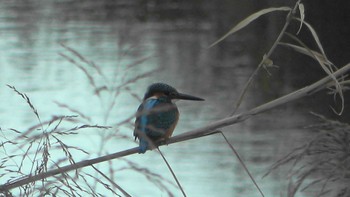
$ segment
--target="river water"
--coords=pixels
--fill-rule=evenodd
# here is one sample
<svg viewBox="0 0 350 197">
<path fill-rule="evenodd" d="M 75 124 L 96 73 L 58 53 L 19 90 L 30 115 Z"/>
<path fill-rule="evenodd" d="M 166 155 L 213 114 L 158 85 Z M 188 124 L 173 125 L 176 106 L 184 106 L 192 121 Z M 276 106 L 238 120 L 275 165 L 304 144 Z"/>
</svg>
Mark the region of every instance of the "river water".
<svg viewBox="0 0 350 197">
<path fill-rule="evenodd" d="M 22 132 L 39 122 L 23 98 L 5 85 L 15 86 L 20 92 L 26 93 L 37 110 L 42 122 L 59 115 L 79 115 L 73 125 L 78 126 L 83 124 L 113 126 L 107 130 L 92 129 L 80 130 L 77 135 L 60 137 L 67 144 L 85 149 L 89 155 L 76 151 L 72 151 L 75 161 L 91 158 L 138 146 L 132 139 L 133 120 L 121 125 L 117 124 L 134 114 L 148 85 L 158 81 L 170 84 L 182 92 L 205 98 L 206 102 L 177 101 L 181 115 L 174 135 L 200 127 L 227 116 L 232 112 L 240 91 L 277 34 L 283 23 L 285 13 L 280 13 L 262 20 L 214 47 L 208 48 L 210 44 L 226 32 L 241 19 L 264 6 L 251 3 L 225 3 L 215 6 L 209 1 L 205 3 L 191 2 L 125 1 L 2 1 L 0 11 L 0 69 L 0 126 L 4 131 L 12 127 Z M 221 129 L 237 150 L 266 196 L 286 196 L 288 181 L 287 168 L 283 168 L 262 179 L 262 176 L 273 163 L 305 140 L 310 133 L 303 127 L 313 123 L 315 119 L 308 113 L 316 105 L 309 100 L 292 103 L 253 117 L 244 122 Z M 241 165 L 221 136 L 215 135 L 161 147 L 188 196 L 260 196 Z M 96 165 L 132 196 L 168 196 L 167 189 L 175 196 L 181 196 L 181 192 L 177 189 L 169 171 L 159 155 L 153 151 L 143 155 L 132 155 L 119 160 Z M 248 92 L 237 113 L 243 112 L 294 90 L 309 82 L 300 81 L 295 70 L 281 67 L 290 57 L 277 57 L 282 53 L 277 51 L 276 63 L 280 68 L 272 68 L 269 73 L 262 71 Z M 145 177 L 146 172 L 156 173 L 169 182 L 161 180 L 164 185 L 152 182 L 158 176 Z M 52 160 L 65 157 L 64 152 L 55 150 L 51 153 Z M 97 191 L 106 196 L 112 195 L 103 186 L 97 186 Z M 98 176 L 94 171 L 87 167 L 83 172 Z M 76 64 L 81 65 L 92 79 L 87 76 Z M 305 191 L 297 196 L 309 196 Z M 0 183 L 8 180 L 2 177 Z M 95 87 L 99 88 L 97 95 Z"/>
</svg>

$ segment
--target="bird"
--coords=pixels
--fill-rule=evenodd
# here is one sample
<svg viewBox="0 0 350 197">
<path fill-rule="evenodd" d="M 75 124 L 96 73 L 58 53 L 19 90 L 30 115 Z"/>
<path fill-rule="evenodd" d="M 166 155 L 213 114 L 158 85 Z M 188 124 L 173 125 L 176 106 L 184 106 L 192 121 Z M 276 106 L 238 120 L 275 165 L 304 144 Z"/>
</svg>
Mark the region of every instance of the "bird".
<svg viewBox="0 0 350 197">
<path fill-rule="evenodd" d="M 134 133 L 135 141 L 138 137 L 139 141 L 139 153 L 145 153 L 149 149 L 155 144 L 154 142 L 166 141 L 171 137 L 174 130 L 177 124 L 179 117 L 179 112 L 177 107 L 175 103 L 176 100 L 181 100 L 204 101 L 202 98 L 178 92 L 175 88 L 167 84 L 163 83 L 154 83 L 149 86 L 137 111 L 136 116 Z"/>
</svg>

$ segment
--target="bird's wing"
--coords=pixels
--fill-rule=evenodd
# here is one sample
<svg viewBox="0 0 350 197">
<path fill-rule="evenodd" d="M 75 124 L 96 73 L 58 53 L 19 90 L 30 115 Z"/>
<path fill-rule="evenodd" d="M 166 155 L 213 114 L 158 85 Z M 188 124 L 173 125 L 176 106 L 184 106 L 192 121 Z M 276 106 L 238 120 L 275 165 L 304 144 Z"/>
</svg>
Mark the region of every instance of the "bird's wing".
<svg viewBox="0 0 350 197">
<path fill-rule="evenodd" d="M 150 113 L 150 110 L 160 103 L 159 102 L 157 99 L 148 99 L 142 103 L 139 107 L 137 111 L 136 117 L 134 134 L 135 138 L 139 138 L 139 132 L 144 132 L 142 133 L 146 134 L 146 129 L 147 125 L 152 124 L 150 123 L 154 120 L 153 116 L 155 115 Z"/>
<path fill-rule="evenodd" d="M 133 134 L 135 138 L 135 141 L 138 137 L 138 129 L 140 132 L 140 119 L 142 118 L 140 118 L 143 108 L 143 104 L 141 104 L 138 108 L 137 112 L 136 113 L 136 117 L 134 130 Z"/>
</svg>

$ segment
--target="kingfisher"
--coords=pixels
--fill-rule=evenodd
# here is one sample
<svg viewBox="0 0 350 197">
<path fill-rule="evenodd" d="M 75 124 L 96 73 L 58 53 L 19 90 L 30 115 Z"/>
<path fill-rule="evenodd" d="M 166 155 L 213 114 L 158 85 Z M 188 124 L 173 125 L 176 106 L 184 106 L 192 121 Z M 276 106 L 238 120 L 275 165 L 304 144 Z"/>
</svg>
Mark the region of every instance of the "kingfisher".
<svg viewBox="0 0 350 197">
<path fill-rule="evenodd" d="M 173 87 L 164 83 L 154 83 L 149 86 L 144 96 L 143 101 L 137 110 L 136 117 L 134 133 L 135 141 L 138 137 L 139 141 L 139 153 L 144 153 L 150 148 L 149 145 L 151 143 L 168 140 L 171 136 L 175 128 L 179 118 L 179 112 L 177 107 L 175 103 L 176 100 L 183 100 L 204 101 L 204 99 L 186 94 L 180 93 Z"/>
</svg>

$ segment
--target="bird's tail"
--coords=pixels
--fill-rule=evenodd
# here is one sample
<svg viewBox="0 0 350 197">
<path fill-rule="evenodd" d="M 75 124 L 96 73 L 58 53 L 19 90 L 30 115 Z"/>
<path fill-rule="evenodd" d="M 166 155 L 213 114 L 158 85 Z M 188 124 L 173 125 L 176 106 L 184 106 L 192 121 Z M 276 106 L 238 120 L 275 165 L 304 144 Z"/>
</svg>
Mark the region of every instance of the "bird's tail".
<svg viewBox="0 0 350 197">
<path fill-rule="evenodd" d="M 148 148 L 148 141 L 144 139 L 140 138 L 139 147 L 139 153 L 145 153 Z"/>
</svg>

